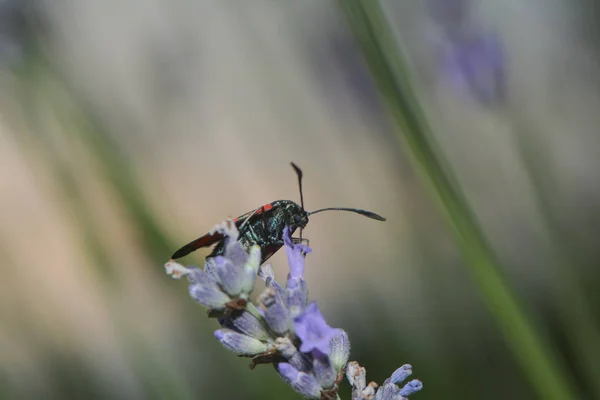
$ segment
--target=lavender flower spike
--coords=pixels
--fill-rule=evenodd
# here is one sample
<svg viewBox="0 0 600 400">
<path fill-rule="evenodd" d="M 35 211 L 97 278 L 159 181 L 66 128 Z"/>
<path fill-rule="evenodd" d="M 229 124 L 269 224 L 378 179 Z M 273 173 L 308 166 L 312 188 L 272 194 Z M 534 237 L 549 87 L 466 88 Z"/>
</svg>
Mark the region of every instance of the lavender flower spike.
<svg viewBox="0 0 600 400">
<path fill-rule="evenodd" d="M 414 380 L 401 387 L 397 386 L 413 372 L 411 366 L 406 364 L 399 368 L 380 387 L 374 382 L 366 383 L 366 370 L 355 361 L 349 362 L 350 344 L 347 332 L 329 326 L 315 302 L 308 304 L 308 293 L 307 284 L 303 277 L 306 254 L 312 251 L 308 247 L 294 242 L 287 227 L 284 232 L 284 242 L 289 264 L 289 272 L 286 287 L 276 280 L 273 268 L 267 265 L 260 267 L 261 255 L 259 246 L 242 245 L 239 241 L 239 232 L 231 219 L 217 226 L 212 230 L 224 236 L 226 241 L 224 254 L 205 260 L 204 268 L 186 267 L 171 260 L 165 264 L 167 273 L 177 279 L 186 276 L 189 281 L 189 294 L 199 303 L 209 308 L 209 317 L 217 317 L 221 328 L 215 331 L 214 335 L 223 346 L 239 356 L 251 358 L 250 369 L 262 364 L 272 364 L 281 378 L 303 397 L 311 399 L 328 400 L 339 399 L 340 384 L 345 376 L 352 387 L 352 400 L 403 400 L 422 388 L 421 381 Z M 266 287 L 255 302 L 250 296 L 258 276 L 265 281 Z"/>
<path fill-rule="evenodd" d="M 300 339 L 302 343 L 300 347 L 300 352 L 310 352 L 314 350 L 319 350 L 322 354 L 329 355 L 331 347 L 330 343 L 333 338 L 341 333 L 340 329 L 331 328 L 326 322 L 316 303 L 312 302 L 305 310 L 303 314 L 294 319 L 294 325 L 296 334 Z"/>
</svg>

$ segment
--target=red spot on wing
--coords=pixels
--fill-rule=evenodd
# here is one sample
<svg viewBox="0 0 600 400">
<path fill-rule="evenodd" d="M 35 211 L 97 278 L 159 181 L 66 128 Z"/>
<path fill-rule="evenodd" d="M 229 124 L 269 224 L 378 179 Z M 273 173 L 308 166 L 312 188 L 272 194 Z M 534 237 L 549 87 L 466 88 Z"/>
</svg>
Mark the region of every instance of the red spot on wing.
<svg viewBox="0 0 600 400">
<path fill-rule="evenodd" d="M 264 212 L 271 210 L 273 207 L 271 203 L 269 203 L 257 209 L 255 209 L 242 215 L 238 217 L 233 220 L 236 224 L 237 228 L 238 227 L 243 223 L 250 217 L 258 215 L 260 215 Z"/>
<path fill-rule="evenodd" d="M 200 248 L 208 247 L 222 240 L 224 237 L 222 234 L 216 233 L 214 234 L 207 234 L 187 244 L 178 250 L 172 255 L 171 259 L 176 259 L 181 258 Z"/>
</svg>

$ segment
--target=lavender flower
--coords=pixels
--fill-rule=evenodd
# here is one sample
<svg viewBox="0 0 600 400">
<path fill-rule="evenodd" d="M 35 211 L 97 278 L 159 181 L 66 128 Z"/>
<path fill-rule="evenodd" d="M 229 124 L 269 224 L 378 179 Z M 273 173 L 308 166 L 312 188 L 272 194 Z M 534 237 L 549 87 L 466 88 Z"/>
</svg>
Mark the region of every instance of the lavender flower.
<svg viewBox="0 0 600 400">
<path fill-rule="evenodd" d="M 441 72 L 444 79 L 459 92 L 471 96 L 484 105 L 492 105 L 505 100 L 506 84 L 505 80 L 506 68 L 506 59 L 501 39 L 498 34 L 488 28 L 484 28 L 471 17 L 469 2 L 464 0 L 430 0 L 430 14 L 439 28 L 442 41 L 439 52 Z"/>
<path fill-rule="evenodd" d="M 260 247 L 252 246 L 247 253 L 237 240 L 239 232 L 230 220 L 212 229 L 226 237 L 226 248 L 223 255 L 206 261 L 203 269 L 183 266 L 171 260 L 165 265 L 168 274 L 177 279 L 186 275 L 190 283 L 189 291 L 192 298 L 209 309 L 209 316 L 217 316 L 221 328 L 215 331 L 215 336 L 223 346 L 239 356 L 251 358 L 251 369 L 260 364 L 272 364 L 281 378 L 297 392 L 306 398 L 323 400 L 338 399 L 339 386 L 345 375 L 353 388 L 353 400 L 400 400 L 421 389 L 421 381 L 415 380 L 401 388 L 397 385 L 406 379 L 412 371 L 410 365 L 401 366 L 377 391 L 377 385 L 372 382 L 366 385 L 366 371 L 355 362 L 348 363 L 350 352 L 350 343 L 347 333 L 340 329 L 329 327 L 316 302 L 308 304 L 308 289 L 303 277 L 305 257 L 312 250 L 306 246 L 293 243 L 289 229 L 284 229 L 284 243 L 290 269 L 285 287 L 276 281 L 272 267 L 268 265 L 260 267 Z M 258 297 L 258 309 L 252 302 L 249 296 L 253 289 L 257 276 L 265 281 L 266 288 Z"/>
<path fill-rule="evenodd" d="M 475 30 L 457 37 L 450 38 L 441 49 L 441 58 L 442 70 L 448 82 L 458 90 L 470 95 L 482 104 L 489 105 L 503 100 L 505 96 L 505 59 L 499 36 L 493 32 L 482 30 Z"/>
<path fill-rule="evenodd" d="M 322 389 L 314 376 L 314 375 L 302 372 L 299 371 L 290 364 L 282 362 L 277 365 L 277 369 L 281 377 L 295 390 L 304 397 L 311 399 L 319 399 L 321 394 Z"/>
<path fill-rule="evenodd" d="M 228 329 L 220 329 L 214 332 L 215 336 L 224 346 L 238 355 L 243 356 L 255 356 L 269 352 L 273 347 L 259 340 L 238 332 Z"/>
<path fill-rule="evenodd" d="M 165 266 L 168 274 L 177 279 L 187 275 L 191 283 L 189 289 L 191 297 L 201 304 L 209 308 L 209 316 L 229 315 L 233 310 L 243 310 L 255 283 L 261 259 L 259 246 L 253 246 L 248 253 L 237 240 L 239 234 L 232 219 L 214 227 L 212 231 L 224 235 L 226 242 L 225 254 L 207 260 L 204 269 L 194 268 L 186 268 L 173 261 L 168 262 Z"/>
<path fill-rule="evenodd" d="M 348 380 L 352 387 L 352 400 L 370 400 L 374 398 L 376 400 L 403 400 L 414 393 L 422 389 L 422 383 L 418 380 L 413 380 L 406 384 L 401 388 L 397 385 L 404 381 L 412 372 L 412 368 L 409 364 L 404 365 L 395 371 L 390 378 L 387 379 L 382 386 L 378 387 L 376 383 L 372 382 L 366 385 L 366 370 L 353 360 L 347 365 L 346 375 Z"/>
<path fill-rule="evenodd" d="M 341 330 L 332 328 L 328 326 L 316 303 L 312 302 L 305 310 L 303 314 L 294 319 L 294 323 L 296 334 L 302 342 L 300 349 L 303 352 L 309 352 L 315 350 L 319 351 L 323 354 L 330 354 L 330 343 L 333 338 L 340 334 Z"/>
</svg>

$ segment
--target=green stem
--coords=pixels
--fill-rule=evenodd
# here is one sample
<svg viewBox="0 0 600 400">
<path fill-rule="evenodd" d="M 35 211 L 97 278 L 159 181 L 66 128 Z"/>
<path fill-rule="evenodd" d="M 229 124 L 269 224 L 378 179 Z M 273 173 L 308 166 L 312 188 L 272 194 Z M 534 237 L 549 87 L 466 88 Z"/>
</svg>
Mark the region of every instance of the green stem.
<svg viewBox="0 0 600 400">
<path fill-rule="evenodd" d="M 545 399 L 574 399 L 573 390 L 567 380 L 565 371 L 543 338 L 539 335 L 502 275 L 497 260 L 465 198 L 456 184 L 453 173 L 433 140 L 431 130 L 415 93 L 408 69 L 399 53 L 398 46 L 377 0 L 338 0 L 346 14 L 348 23 L 354 32 L 382 96 L 395 124 L 397 136 L 423 179 L 428 186 L 451 227 L 474 280 L 489 308 L 500 327 L 509 346 L 539 397 Z"/>
<path fill-rule="evenodd" d="M 263 321 L 264 320 L 262 316 L 258 311 L 256 307 L 253 303 L 249 302 L 246 305 L 246 310 L 256 317 L 258 319 L 261 321 Z"/>
</svg>

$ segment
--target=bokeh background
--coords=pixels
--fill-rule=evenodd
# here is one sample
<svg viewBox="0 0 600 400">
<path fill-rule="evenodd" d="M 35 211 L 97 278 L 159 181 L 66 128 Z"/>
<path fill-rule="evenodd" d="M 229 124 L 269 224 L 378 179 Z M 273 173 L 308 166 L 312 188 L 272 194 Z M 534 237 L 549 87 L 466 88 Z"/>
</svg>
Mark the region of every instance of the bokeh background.
<svg viewBox="0 0 600 400">
<path fill-rule="evenodd" d="M 167 278 L 162 267 L 174 250 L 223 220 L 277 199 L 300 199 L 290 160 L 303 167 L 306 208 L 342 206 L 370 209 L 389 218 L 385 224 L 342 212 L 315 215 L 305 231 L 314 251 L 308 256 L 306 278 L 312 299 L 317 300 L 330 325 L 347 329 L 353 346 L 352 357 L 367 368 L 369 379 L 381 382 L 397 367 L 408 362 L 425 387 L 414 399 L 528 399 L 537 397 L 472 280 L 437 205 L 418 176 L 395 132 L 355 40 L 335 2 L 310 1 L 68 1 L 0 0 L 0 399 L 265 399 L 298 398 L 267 365 L 249 372 L 247 359 L 234 358 L 211 334 L 218 327 L 188 295 L 185 283 Z M 438 143 L 500 261 L 501 269 L 541 337 L 546 340 L 578 397 L 600 399 L 599 272 L 600 186 L 598 7 L 593 1 L 386 0 L 383 7 L 413 70 L 413 78 Z M 287 272 L 284 253 L 271 258 L 280 278 Z M 206 253 L 198 252 L 190 260 L 199 264 Z"/>
</svg>

